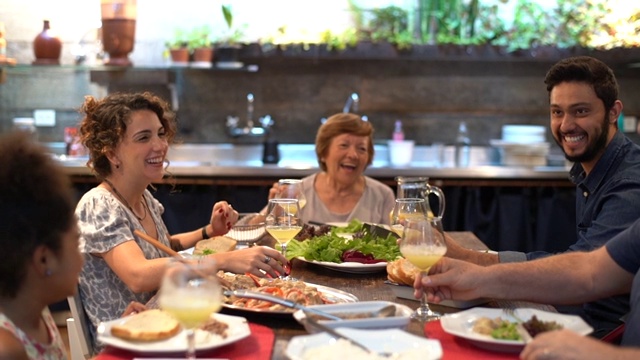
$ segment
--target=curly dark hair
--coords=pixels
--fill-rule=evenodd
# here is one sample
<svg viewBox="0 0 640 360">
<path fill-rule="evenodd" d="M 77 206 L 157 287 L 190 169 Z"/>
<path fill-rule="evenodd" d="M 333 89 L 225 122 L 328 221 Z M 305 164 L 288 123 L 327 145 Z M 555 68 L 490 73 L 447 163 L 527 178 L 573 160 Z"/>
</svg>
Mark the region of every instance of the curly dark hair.
<svg viewBox="0 0 640 360">
<path fill-rule="evenodd" d="M 58 255 L 61 251 L 63 235 L 72 227 L 75 218 L 74 213 L 75 203 L 69 178 L 51 156 L 47 154 L 46 150 L 34 142 L 24 133 L 17 132 L 0 136 L 0 201 L 0 297 L 14 298 L 24 283 L 27 271 L 27 263 L 32 257 L 33 253 L 38 246 L 44 245 Z"/>
<path fill-rule="evenodd" d="M 132 112 L 140 110 L 150 110 L 156 114 L 165 130 L 166 139 L 170 145 L 173 141 L 177 131 L 176 116 L 166 101 L 150 92 L 140 93 L 111 93 L 100 101 L 91 96 L 87 96 L 79 112 L 84 114 L 80 127 L 81 142 L 89 150 L 89 160 L 87 164 L 99 177 L 104 178 L 111 174 L 111 167 L 107 155 L 111 151 L 115 150 L 116 146 L 122 141 Z"/>
<path fill-rule="evenodd" d="M 338 113 L 329 117 L 325 123 L 321 125 L 317 133 L 315 143 L 315 148 L 318 161 L 320 166 L 323 171 L 327 170 L 326 164 L 321 160 L 327 153 L 332 140 L 339 135 L 346 134 L 350 134 L 358 136 L 365 136 L 369 137 L 369 142 L 367 151 L 369 155 L 367 166 L 372 164 L 374 154 L 373 137 L 374 129 L 370 122 L 364 120 L 358 115 L 351 113 Z"/>
<path fill-rule="evenodd" d="M 592 57 L 586 56 L 578 56 L 564 59 L 555 64 L 547 73 L 544 81 L 549 95 L 554 87 L 559 84 L 565 82 L 581 82 L 586 83 L 592 86 L 598 98 L 602 100 L 605 108 L 605 112 L 609 112 L 618 98 L 618 84 L 615 76 L 611 68 L 601 61 Z"/>
</svg>

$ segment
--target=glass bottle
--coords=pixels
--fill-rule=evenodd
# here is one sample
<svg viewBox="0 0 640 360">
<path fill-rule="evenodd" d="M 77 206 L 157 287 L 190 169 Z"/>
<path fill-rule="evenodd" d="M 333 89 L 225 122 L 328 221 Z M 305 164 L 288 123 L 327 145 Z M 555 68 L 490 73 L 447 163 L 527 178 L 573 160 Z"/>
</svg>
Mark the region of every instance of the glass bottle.
<svg viewBox="0 0 640 360">
<path fill-rule="evenodd" d="M 455 163 L 456 167 L 469 167 L 470 151 L 470 140 L 466 123 L 463 120 L 459 125 L 458 132 L 456 137 L 455 150 Z"/>
</svg>

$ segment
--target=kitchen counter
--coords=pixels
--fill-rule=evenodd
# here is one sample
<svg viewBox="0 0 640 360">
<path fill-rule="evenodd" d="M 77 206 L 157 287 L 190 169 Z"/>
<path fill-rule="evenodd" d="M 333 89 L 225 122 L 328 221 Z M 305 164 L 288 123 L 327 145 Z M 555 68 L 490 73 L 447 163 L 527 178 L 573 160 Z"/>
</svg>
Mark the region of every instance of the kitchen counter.
<svg viewBox="0 0 640 360">
<path fill-rule="evenodd" d="M 172 147 L 168 156 L 170 163 L 166 171 L 179 183 L 211 183 L 220 184 L 233 179 L 248 182 L 254 185 L 260 183 L 271 184 L 274 178 L 300 178 L 319 171 L 313 144 L 280 144 L 280 161 L 276 164 L 263 164 L 261 159 L 262 151 L 261 145 L 204 144 L 186 144 Z M 430 147 L 416 146 L 412 162 L 408 166 L 394 167 L 389 164 L 386 146 L 376 146 L 376 160 L 366 170 L 366 175 L 388 183 L 395 183 L 394 176 L 426 176 L 438 184 L 475 185 L 503 183 L 507 182 L 519 186 L 526 184 L 537 187 L 541 183 L 572 186 L 568 178 L 568 167 L 562 166 L 503 166 L 492 163 L 486 149 L 472 149 L 470 166 L 463 168 L 453 166 L 453 148 L 445 150 L 442 165 L 435 161 L 430 153 Z M 82 157 L 70 157 L 59 155 L 56 157 L 64 167 L 67 173 L 76 179 L 93 176 L 85 164 L 87 159 Z"/>
</svg>

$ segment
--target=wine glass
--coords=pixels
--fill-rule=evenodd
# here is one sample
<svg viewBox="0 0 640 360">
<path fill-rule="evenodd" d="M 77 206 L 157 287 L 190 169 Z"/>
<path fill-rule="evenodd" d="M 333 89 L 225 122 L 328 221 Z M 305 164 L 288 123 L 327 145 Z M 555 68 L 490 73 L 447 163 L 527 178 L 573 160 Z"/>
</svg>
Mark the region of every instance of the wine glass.
<svg viewBox="0 0 640 360">
<path fill-rule="evenodd" d="M 435 217 L 436 218 L 412 219 L 407 219 L 404 224 L 404 230 L 399 245 L 400 251 L 407 260 L 418 268 L 424 273 L 428 273 L 429 269 L 443 257 L 447 251 L 441 218 Z M 422 295 L 420 307 L 412 314 L 412 318 L 422 322 L 426 322 L 439 319 L 442 315 L 430 309 L 426 299 L 426 292 Z"/>
<path fill-rule="evenodd" d="M 286 249 L 288 242 L 296 236 L 302 230 L 302 224 L 298 216 L 299 210 L 298 200 L 289 198 L 285 199 L 281 198 L 279 199 L 270 199 L 267 209 L 267 213 L 265 221 L 265 227 L 267 231 L 281 246 L 281 254 L 286 257 Z"/>
<path fill-rule="evenodd" d="M 171 259 L 163 277 L 159 293 L 158 301 L 161 309 L 169 313 L 178 320 L 186 330 L 187 338 L 187 359 L 195 359 L 195 330 L 209 319 L 212 314 L 220 310 L 222 301 L 221 288 L 216 277 L 217 268 L 214 259 L 204 256 L 176 259 Z"/>
<path fill-rule="evenodd" d="M 428 209 L 426 201 L 424 198 L 399 198 L 395 200 L 395 205 L 390 215 L 391 230 L 395 232 L 400 236 L 402 236 L 405 223 L 407 219 L 424 219 L 428 218 Z"/>
<path fill-rule="evenodd" d="M 280 179 L 278 183 L 278 192 L 274 198 L 283 198 L 298 199 L 298 205 L 300 210 L 303 209 L 306 204 L 306 198 L 304 194 L 303 189 L 302 180 L 298 179 Z"/>
</svg>

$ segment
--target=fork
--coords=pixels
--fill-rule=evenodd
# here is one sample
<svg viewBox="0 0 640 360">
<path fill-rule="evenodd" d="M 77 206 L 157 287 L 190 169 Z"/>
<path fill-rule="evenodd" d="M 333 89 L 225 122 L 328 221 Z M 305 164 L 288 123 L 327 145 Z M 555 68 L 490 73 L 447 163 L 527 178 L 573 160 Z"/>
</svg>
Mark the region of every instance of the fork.
<svg viewBox="0 0 640 360">
<path fill-rule="evenodd" d="M 517 309 L 513 307 L 509 306 L 502 309 L 504 314 L 514 319 L 516 323 L 516 330 L 520 336 L 523 342 L 526 344 L 532 341 L 532 337 L 523 325 L 524 321 L 516 314 Z"/>
</svg>

